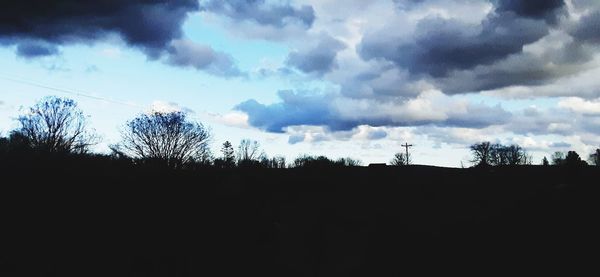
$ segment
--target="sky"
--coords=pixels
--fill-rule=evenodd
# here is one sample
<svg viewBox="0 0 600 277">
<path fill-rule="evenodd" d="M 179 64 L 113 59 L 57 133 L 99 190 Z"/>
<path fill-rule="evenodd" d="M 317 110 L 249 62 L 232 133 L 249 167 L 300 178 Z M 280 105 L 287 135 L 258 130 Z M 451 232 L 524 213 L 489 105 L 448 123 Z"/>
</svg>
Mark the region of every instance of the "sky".
<svg viewBox="0 0 600 277">
<path fill-rule="evenodd" d="M 280 1 L 258 0 L 127 0 L 78 1 L 74 0 L 6 0 L 0 11 L 0 134 L 4 135 L 18 127 L 15 118 L 38 100 L 49 95 L 72 98 L 77 102 L 102 140 L 95 151 L 108 152 L 108 145 L 118 143 L 123 125 L 139 114 L 151 111 L 186 111 L 191 119 L 202 123 L 212 131 L 211 149 L 217 157 L 222 143 L 228 139 L 236 146 L 242 138 L 257 140 L 268 156 L 283 155 L 289 160 L 301 154 L 324 155 L 332 158 L 349 157 L 361 160 L 364 164 L 389 162 L 406 142 L 413 144 L 411 155 L 414 163 L 453 167 L 470 166 L 469 144 L 485 141 L 520 145 L 533 155 L 535 163 L 557 151 L 575 150 L 584 158 L 600 145 L 600 0 L 300 0 Z"/>
</svg>

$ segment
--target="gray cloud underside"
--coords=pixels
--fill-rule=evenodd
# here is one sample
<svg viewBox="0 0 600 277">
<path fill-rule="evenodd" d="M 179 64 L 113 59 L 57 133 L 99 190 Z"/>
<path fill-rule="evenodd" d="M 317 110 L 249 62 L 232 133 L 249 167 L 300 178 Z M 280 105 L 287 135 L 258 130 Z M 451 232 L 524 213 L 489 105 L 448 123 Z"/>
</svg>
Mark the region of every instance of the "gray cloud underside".
<svg viewBox="0 0 600 277">
<path fill-rule="evenodd" d="M 168 50 L 166 61 L 167 63 L 175 66 L 196 68 L 194 69 L 206 71 L 214 75 L 226 77 L 240 76 L 242 73 L 237 67 L 232 57 L 225 53 L 217 51 L 206 45 L 197 44 L 191 41 L 185 40 L 178 40 L 173 42 L 171 46 Z"/>
<path fill-rule="evenodd" d="M 512 86 L 538 86 L 553 82 L 561 78 L 577 74 L 591 67 L 588 64 L 593 58 L 594 53 L 584 46 L 577 43 L 567 43 L 558 49 L 552 49 L 541 54 L 523 53 L 512 55 L 503 60 L 491 65 L 487 65 L 479 66 L 470 70 L 456 70 L 450 73 L 446 77 L 434 79 L 433 82 L 448 94 L 457 94 L 471 92 L 476 92 L 501 88 Z"/>
<path fill-rule="evenodd" d="M 480 24 L 466 23 L 459 19 L 430 16 L 419 20 L 412 35 L 397 36 L 392 25 L 367 32 L 357 47 L 359 56 L 364 60 L 392 64 L 396 69 L 382 66 L 370 68 L 368 72 L 356 73 L 354 77 L 345 79 L 341 84 L 343 94 L 350 97 L 409 97 L 419 90 L 419 82 L 428 82 L 448 94 L 475 93 L 515 86 L 541 86 L 550 84 L 581 73 L 595 66 L 591 63 L 598 52 L 600 40 L 600 1 L 574 0 L 573 4 L 579 12 L 585 12 L 582 18 L 573 22 L 563 0 L 496 0 L 492 10 Z M 440 0 L 406 1 L 397 0 L 397 5 L 406 8 L 444 3 Z M 381 76 L 389 76 L 392 72 L 396 72 L 395 78 L 388 77 L 387 86 L 381 84 Z M 526 51 L 527 47 L 537 44 L 543 51 Z M 481 0 L 456 0 L 467 4 Z M 579 95 L 573 91 L 571 95 Z"/>
<path fill-rule="evenodd" d="M 288 24 L 294 23 L 303 25 L 307 28 L 311 27 L 315 19 L 315 14 L 314 10 L 311 6 L 305 5 L 299 7 L 295 7 L 287 3 L 271 4 L 263 0 L 206 0 L 200 2 L 202 10 L 225 16 L 235 21 L 250 21 L 260 25 L 266 25 L 281 28 Z"/>
<path fill-rule="evenodd" d="M 346 48 L 346 46 L 340 41 L 330 36 L 325 36 L 320 38 L 319 42 L 311 48 L 298 51 L 294 51 L 289 54 L 286 63 L 289 66 L 294 67 L 305 73 L 313 73 L 320 76 L 334 69 L 336 66 L 335 60 L 338 52 Z"/>
<path fill-rule="evenodd" d="M 18 45 L 16 50 L 18 55 L 22 57 L 31 58 L 49 56 L 55 55 L 59 54 L 59 50 L 56 45 L 38 41 L 29 41 L 23 40 L 25 41 L 20 41 Z"/>
<path fill-rule="evenodd" d="M 404 41 L 400 40 L 389 41 L 385 39 L 385 35 L 377 32 L 364 37 L 359 49 L 361 57 L 366 60 L 373 59 L 382 59 L 390 61 L 414 74 L 427 74 L 433 77 L 445 77 L 453 70 L 459 70 L 470 69 L 479 65 L 488 65 L 522 51 L 523 46 L 537 41 L 549 33 L 549 27 L 546 21 L 540 19 L 521 17 L 510 11 L 503 12 L 497 11 L 489 15 L 487 19 L 479 26 L 463 23 L 457 20 L 437 18 L 425 18 L 417 26 L 417 32 L 414 37 Z"/>
<path fill-rule="evenodd" d="M 536 0 L 532 1 L 516 0 L 493 0 L 494 8 L 480 24 L 468 24 L 453 18 L 427 17 L 419 21 L 412 36 L 400 38 L 394 38 L 393 34 L 389 34 L 391 28 L 385 28 L 367 33 L 358 46 L 358 51 L 361 57 L 366 60 L 389 61 L 401 71 L 406 70 L 411 74 L 400 79 L 408 83 L 418 80 L 425 80 L 435 85 L 448 94 L 468 93 L 514 86 L 535 86 L 547 84 L 568 76 L 577 74 L 589 68 L 588 64 L 598 52 L 597 46 L 600 41 L 600 4 L 594 1 L 576 0 L 573 5 L 588 12 L 575 24 L 567 22 L 561 23 L 559 19 L 569 17 L 563 0 Z M 567 34 L 561 41 L 545 41 L 545 52 L 540 55 L 524 51 L 526 47 L 553 35 L 552 30 Z M 424 0 L 422 1 L 396 1 L 406 6 L 435 2 Z M 557 49 L 551 46 L 557 43 L 562 46 Z M 371 72 L 376 76 L 385 71 Z M 400 94 L 408 93 L 397 89 Z"/>
<path fill-rule="evenodd" d="M 269 105 L 265 105 L 253 100 L 249 100 L 238 105 L 235 109 L 247 113 L 249 122 L 253 126 L 271 132 L 280 133 L 284 132 L 286 127 L 300 125 L 325 126 L 333 131 L 349 130 L 361 125 L 378 126 L 418 126 L 422 125 L 455 126 L 474 128 L 482 128 L 492 125 L 505 123 L 512 115 L 498 106 L 492 107 L 481 105 L 469 104 L 464 106 L 464 110 L 459 112 L 448 110 L 440 114 L 436 111 L 420 110 L 411 109 L 409 105 L 403 108 L 401 103 L 398 108 L 393 114 L 383 113 L 377 113 L 369 114 L 364 111 L 356 110 L 342 100 L 341 105 L 337 105 L 338 101 L 334 95 L 320 95 L 297 93 L 290 91 L 280 91 L 279 95 L 283 102 Z M 376 110 L 380 108 L 390 108 L 384 103 L 371 102 L 373 103 L 358 103 L 359 106 L 369 105 L 364 110 Z"/>
<path fill-rule="evenodd" d="M 557 11 L 565 6 L 564 0 L 498 0 L 497 4 L 497 11 L 506 11 L 513 12 L 518 15 L 523 17 L 536 18 L 541 18 L 550 22 L 554 22 L 557 18 Z"/>
<path fill-rule="evenodd" d="M 589 43 L 596 44 L 600 43 L 600 9 L 587 15 L 582 18 L 577 26 L 571 31 L 571 35 L 577 40 L 585 43 Z"/>
</svg>

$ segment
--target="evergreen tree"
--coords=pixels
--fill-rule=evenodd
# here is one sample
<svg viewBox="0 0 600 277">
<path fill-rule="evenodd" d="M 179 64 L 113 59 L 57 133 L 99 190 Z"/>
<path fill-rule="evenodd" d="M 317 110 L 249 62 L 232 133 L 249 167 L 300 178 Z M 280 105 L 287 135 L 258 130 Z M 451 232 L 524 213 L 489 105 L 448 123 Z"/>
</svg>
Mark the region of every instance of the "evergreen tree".
<svg viewBox="0 0 600 277">
<path fill-rule="evenodd" d="M 233 167 L 235 164 L 235 155 L 233 146 L 229 141 L 225 141 L 222 146 L 221 150 L 223 157 L 223 161 L 226 167 Z"/>
</svg>

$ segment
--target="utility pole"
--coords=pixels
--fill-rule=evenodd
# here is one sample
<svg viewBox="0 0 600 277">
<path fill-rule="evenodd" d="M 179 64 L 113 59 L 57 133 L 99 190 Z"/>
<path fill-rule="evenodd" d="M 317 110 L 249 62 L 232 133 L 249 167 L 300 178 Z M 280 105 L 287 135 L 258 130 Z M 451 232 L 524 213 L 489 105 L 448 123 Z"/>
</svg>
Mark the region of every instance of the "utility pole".
<svg viewBox="0 0 600 277">
<path fill-rule="evenodd" d="M 406 165 L 409 165 L 409 147 L 413 147 L 413 145 L 411 144 L 406 143 L 402 145 L 401 146 L 405 147 L 406 151 Z"/>
</svg>

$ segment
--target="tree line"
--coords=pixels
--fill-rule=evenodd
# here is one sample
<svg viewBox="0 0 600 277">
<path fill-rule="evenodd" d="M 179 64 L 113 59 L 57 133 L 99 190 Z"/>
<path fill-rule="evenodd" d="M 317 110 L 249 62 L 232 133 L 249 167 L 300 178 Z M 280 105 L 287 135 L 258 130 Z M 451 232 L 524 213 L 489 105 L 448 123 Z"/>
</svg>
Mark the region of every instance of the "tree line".
<svg viewBox="0 0 600 277">
<path fill-rule="evenodd" d="M 470 149 L 473 156 L 472 163 L 477 166 L 508 166 L 533 165 L 533 158 L 527 151 L 520 146 L 515 144 L 511 145 L 503 145 L 498 143 L 484 142 L 471 144 Z M 594 153 L 590 154 L 588 159 L 589 163 L 582 159 L 576 151 L 568 151 L 567 153 L 559 152 L 552 154 L 550 163 L 547 157 L 543 157 L 541 165 L 547 166 L 551 165 L 560 166 L 574 166 L 574 167 L 591 165 L 600 166 L 600 149 L 596 149 Z"/>
<path fill-rule="evenodd" d="M 256 140 L 242 139 L 236 149 L 231 142 L 226 141 L 221 145 L 219 158 L 214 156 L 209 146 L 212 136 L 210 129 L 200 123 L 190 120 L 185 112 L 178 111 L 170 112 L 153 112 L 141 114 L 127 122 L 121 130 L 121 142 L 109 146 L 112 158 L 125 159 L 135 163 L 154 163 L 173 168 L 183 168 L 193 166 L 211 166 L 220 168 L 247 167 L 279 168 L 300 167 L 360 166 L 362 161 L 350 158 L 331 159 L 325 156 L 300 155 L 289 163 L 283 156 L 268 157 Z M 90 154 L 92 147 L 100 142 L 99 136 L 88 125 L 87 118 L 72 99 L 50 96 L 42 99 L 17 118 L 20 127 L 10 132 L 9 137 L 0 137 L 0 153 L 16 153 L 37 152 L 61 154 Z M 519 145 L 505 145 L 488 142 L 482 142 L 469 146 L 473 157 L 471 161 L 475 166 L 516 166 L 533 164 L 532 156 Z M 551 162 L 545 156 L 542 161 L 543 165 L 557 165 L 580 166 L 588 165 L 574 150 L 566 153 L 556 152 L 551 157 Z M 408 154 L 397 152 L 389 163 L 394 166 L 405 166 L 412 164 L 412 158 Z M 589 163 L 600 167 L 600 148 L 589 156 Z"/>
<path fill-rule="evenodd" d="M 167 112 L 153 112 L 143 113 L 128 121 L 120 131 L 121 139 L 119 143 L 110 145 L 110 157 L 142 164 L 161 164 L 171 168 L 182 168 L 200 166 L 212 166 L 221 168 L 246 167 L 278 168 L 297 167 L 350 166 L 360 166 L 361 161 L 350 158 L 342 158 L 335 160 L 322 156 L 301 155 L 288 164 L 284 156 L 268 157 L 256 140 L 242 139 L 236 149 L 230 141 L 226 141 L 222 144 L 219 157 L 214 156 L 209 147 L 212 136 L 210 129 L 202 124 L 189 119 L 186 113 L 181 111 Z M 86 117 L 73 100 L 54 96 L 50 96 L 42 99 L 17 118 L 20 127 L 10 132 L 9 136 L 0 138 L 0 153 L 14 153 L 21 154 L 29 152 L 60 154 L 91 154 L 91 148 L 100 142 L 99 136 L 90 128 Z"/>
</svg>

